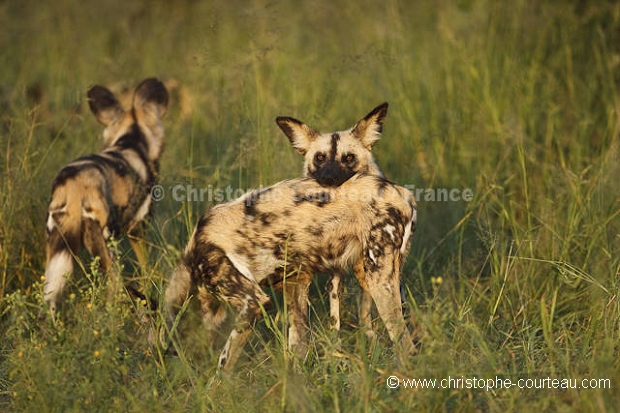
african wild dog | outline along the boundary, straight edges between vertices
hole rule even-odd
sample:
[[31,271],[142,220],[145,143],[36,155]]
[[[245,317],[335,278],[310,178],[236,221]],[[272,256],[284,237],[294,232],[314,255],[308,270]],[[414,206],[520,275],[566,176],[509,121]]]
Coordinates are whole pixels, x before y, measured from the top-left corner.
[[[383,123],[387,114],[388,106],[387,102],[378,106],[360,120],[351,128],[344,131],[328,133],[321,133],[300,121],[290,117],[276,117],[276,122],[289,139],[292,145],[305,159],[303,170],[305,176],[314,178],[320,185],[336,187],[340,185],[357,173],[367,174],[384,178],[384,174],[375,162],[371,150],[377,141],[381,138]],[[364,280],[363,261],[361,259],[354,267],[354,272],[362,288],[360,315],[360,320],[366,331],[366,336],[373,336],[371,313],[372,297],[367,291],[367,287]],[[342,292],[342,273],[335,273],[331,275],[329,296],[332,327],[336,330],[340,330],[340,299]]]
[[236,310],[235,324],[220,355],[218,366],[228,371],[235,363],[251,330],[251,323],[261,315],[261,309],[271,301],[263,288],[281,283],[289,299],[289,348],[299,356],[304,353],[309,284],[314,273],[341,273],[357,262],[361,262],[366,288],[374,301],[391,339],[400,350],[409,353],[413,351],[413,344],[402,314],[399,287],[401,271],[416,224],[415,199],[409,191],[380,177],[358,174],[336,187],[323,187],[310,177],[283,181],[272,186],[251,192],[232,202],[215,206],[200,219],[180,263],[174,271],[165,292],[165,305],[168,327],[172,327],[180,307],[191,293],[198,296],[205,326],[215,332],[226,318],[226,303]]
[[60,294],[73,270],[73,261],[83,245],[95,257],[99,257],[101,269],[105,272],[110,268],[113,259],[106,243],[111,235],[131,232],[150,210],[152,188],[158,177],[158,161],[164,147],[164,131],[161,121],[167,110],[168,93],[161,81],[151,78],[143,81],[134,91],[131,109],[125,110],[111,91],[101,86],[93,86],[87,93],[89,105],[96,118],[106,127],[103,133],[104,147],[102,152],[78,158],[64,167],[53,181],[46,229],[47,259],[44,286],[44,298],[54,319]]

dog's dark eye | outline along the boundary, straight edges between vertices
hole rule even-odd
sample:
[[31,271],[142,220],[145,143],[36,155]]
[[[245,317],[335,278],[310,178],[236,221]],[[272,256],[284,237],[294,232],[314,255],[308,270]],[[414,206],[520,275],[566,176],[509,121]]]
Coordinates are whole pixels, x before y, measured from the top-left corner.
[[319,153],[317,153],[314,158],[315,162],[321,163],[325,161],[326,157],[325,154]]
[[351,163],[355,161],[356,159],[355,155],[353,154],[346,154],[345,156],[344,154],[343,161],[346,163]]

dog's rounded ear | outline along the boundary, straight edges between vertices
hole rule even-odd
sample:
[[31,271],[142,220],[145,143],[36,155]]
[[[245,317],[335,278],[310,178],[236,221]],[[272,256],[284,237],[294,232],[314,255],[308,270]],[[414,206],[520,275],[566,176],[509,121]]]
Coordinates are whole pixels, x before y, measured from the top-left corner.
[[138,110],[148,111],[160,119],[166,114],[169,100],[169,95],[166,88],[162,82],[155,78],[148,78],[139,84],[134,92],[133,107]]
[[103,86],[95,85],[90,88],[87,93],[88,101],[90,109],[97,119],[100,122],[106,126],[113,122],[124,114],[122,107],[112,92]]
[[307,152],[311,144],[317,137],[320,134],[304,123],[292,117],[277,117],[276,122],[280,128],[288,138],[291,144],[300,154],[305,155]]
[[355,125],[352,130],[352,134],[358,139],[359,139],[366,148],[370,150],[379,139],[381,138],[383,123],[387,114],[388,108],[388,103],[385,102],[375,108]]

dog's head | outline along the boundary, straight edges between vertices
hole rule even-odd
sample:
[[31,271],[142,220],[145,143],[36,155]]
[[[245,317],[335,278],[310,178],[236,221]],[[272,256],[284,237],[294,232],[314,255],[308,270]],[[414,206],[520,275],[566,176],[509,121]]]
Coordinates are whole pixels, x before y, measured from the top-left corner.
[[387,113],[388,103],[383,103],[374,109],[353,127],[344,131],[329,133],[321,133],[298,120],[290,117],[277,117],[276,122],[289,139],[293,147],[305,157],[304,175],[315,179],[321,185],[334,187],[340,185],[357,173],[374,175],[383,177],[383,173],[376,164],[372,156],[371,149],[381,136],[383,122]]
[[150,78],[145,80],[137,86],[133,94],[132,107],[127,110],[123,108],[114,94],[105,87],[96,85],[90,88],[87,94],[90,109],[98,120],[106,127],[103,133],[105,148],[114,146],[120,138],[134,132],[136,128],[144,135],[148,150],[148,156],[150,160],[157,160],[162,153],[164,142],[164,133],[161,120],[167,112],[168,100],[168,93],[163,83],[156,79]]

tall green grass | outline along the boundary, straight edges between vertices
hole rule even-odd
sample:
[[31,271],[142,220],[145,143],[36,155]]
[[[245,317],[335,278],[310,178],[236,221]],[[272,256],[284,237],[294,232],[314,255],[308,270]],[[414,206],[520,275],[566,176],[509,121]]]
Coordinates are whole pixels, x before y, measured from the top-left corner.
[[[620,163],[618,83],[620,79],[620,5],[613,2],[362,1],[296,2],[237,1],[217,2],[104,2],[64,0],[52,3],[7,0],[0,4],[0,400],[0,410],[19,411],[145,410],[154,411],[416,411],[484,411],[537,409],[614,411],[619,401],[620,279]],[[75,274],[64,300],[61,324],[55,328],[37,321],[44,268],[44,226],[51,179],[68,160],[100,149],[100,128],[85,105],[85,92],[91,84],[132,86],[149,75],[176,80],[166,126],[167,144],[160,170],[166,198],[156,203],[147,234],[150,265],[140,269],[124,240],[120,240],[118,265],[153,297],[161,297],[167,278],[201,213],[214,203],[208,199],[178,202],[171,195],[175,185],[220,189],[252,188],[301,174],[301,160],[273,122],[277,115],[291,115],[325,131],[347,128],[377,104],[389,100],[390,111],[374,157],[393,181],[422,188],[472,188],[471,202],[419,202],[419,224],[403,276],[408,295],[406,313],[418,325],[420,352],[397,365],[381,323],[377,343],[369,342],[357,326],[359,286],[348,279],[343,308],[344,327],[338,338],[328,330],[324,277],[318,276],[311,295],[312,347],[306,361],[296,369],[286,350],[284,313],[273,310],[259,323],[233,376],[216,375],[217,349],[211,349],[190,304],[180,328],[177,357],[147,346],[148,322],[124,293],[106,301],[105,282],[93,272],[89,257],[83,256],[83,274]],[[609,379],[612,389],[389,389],[385,383],[390,374],[404,378]],[[285,305],[276,294],[276,309]]]

